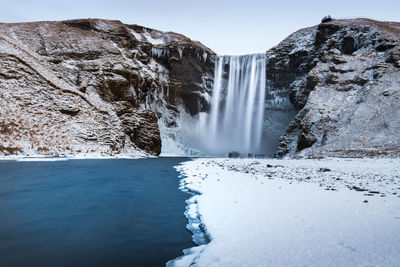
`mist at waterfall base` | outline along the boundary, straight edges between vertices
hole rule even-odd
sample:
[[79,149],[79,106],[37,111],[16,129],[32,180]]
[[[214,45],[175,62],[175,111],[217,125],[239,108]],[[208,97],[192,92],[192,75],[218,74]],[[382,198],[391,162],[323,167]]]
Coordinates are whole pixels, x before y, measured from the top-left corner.
[[286,128],[295,115],[295,110],[289,100],[287,90],[270,89],[266,75],[267,71],[266,66],[267,61],[266,54],[253,54],[241,56],[216,56],[213,90],[210,100],[210,113],[200,113],[194,118],[182,111],[179,120],[180,128],[176,132],[174,138],[163,138],[164,151],[168,151],[172,154],[214,156],[238,155],[242,157],[252,156],[271,157],[275,154],[280,137],[284,132]]

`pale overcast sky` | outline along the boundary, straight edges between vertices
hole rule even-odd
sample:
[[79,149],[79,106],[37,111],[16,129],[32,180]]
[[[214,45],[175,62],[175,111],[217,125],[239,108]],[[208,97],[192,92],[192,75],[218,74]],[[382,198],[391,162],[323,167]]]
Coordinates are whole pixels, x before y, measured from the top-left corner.
[[110,1],[100,0],[93,1],[61,0],[0,0],[0,22],[9,22],[37,21],[48,20],[60,20],[76,18],[93,18],[116,19],[129,24],[137,24],[166,31],[174,31],[185,35],[194,40],[198,40],[219,54],[227,54],[236,55],[263,52],[277,44],[291,33],[301,28],[311,26],[319,23],[322,17],[329,14],[336,18],[343,18],[366,17],[380,20],[393,21],[400,21],[400,0],[375,1],[367,0],[334,0],[330,1],[312,0],[297,1],[293,0],[260,1],[254,0],[204,0],[200,1],[180,0],[114,0]]

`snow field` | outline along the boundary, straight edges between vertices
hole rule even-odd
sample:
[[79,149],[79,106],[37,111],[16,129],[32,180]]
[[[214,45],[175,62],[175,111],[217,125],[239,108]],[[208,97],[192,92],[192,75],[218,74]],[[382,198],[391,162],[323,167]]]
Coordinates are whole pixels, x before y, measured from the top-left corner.
[[399,195],[400,159],[367,159],[283,160],[226,159],[197,159],[184,163],[177,168],[184,177],[181,181],[181,190],[198,194],[188,201],[189,228],[203,229],[210,240],[208,244],[186,250],[184,256],[168,263],[169,266],[187,266],[191,264],[198,266],[285,266],[289,265],[304,266],[363,266],[368,265],[395,266],[400,260],[400,201]]

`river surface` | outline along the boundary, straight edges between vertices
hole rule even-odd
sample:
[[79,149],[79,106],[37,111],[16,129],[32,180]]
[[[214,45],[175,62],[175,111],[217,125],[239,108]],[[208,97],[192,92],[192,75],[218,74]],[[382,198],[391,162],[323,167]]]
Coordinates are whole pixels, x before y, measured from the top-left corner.
[[119,159],[77,160],[29,162],[9,161],[0,161],[0,266],[164,266],[167,261],[182,255],[182,250],[195,245],[191,240],[191,234],[186,228],[185,201],[189,196],[178,189],[179,177],[174,167],[187,158],[160,158],[131,160]]

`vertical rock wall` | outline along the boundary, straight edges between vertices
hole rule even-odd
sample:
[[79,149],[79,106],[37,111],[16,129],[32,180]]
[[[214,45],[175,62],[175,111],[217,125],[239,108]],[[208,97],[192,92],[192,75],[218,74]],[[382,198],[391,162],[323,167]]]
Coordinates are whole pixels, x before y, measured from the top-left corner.
[[[58,22],[44,22],[9,24],[0,24],[0,154],[5,155],[15,154],[30,155],[74,155],[78,154],[139,156],[144,155],[158,155],[161,150],[161,141],[158,123],[160,109],[171,111],[171,124],[174,119],[178,105],[184,105],[187,111],[192,114],[207,109],[207,104],[202,96],[210,85],[209,74],[212,51],[202,45],[176,33],[166,33],[134,25],[125,25],[120,22],[95,19],[83,19]],[[157,54],[158,49],[169,50],[169,56]]]

